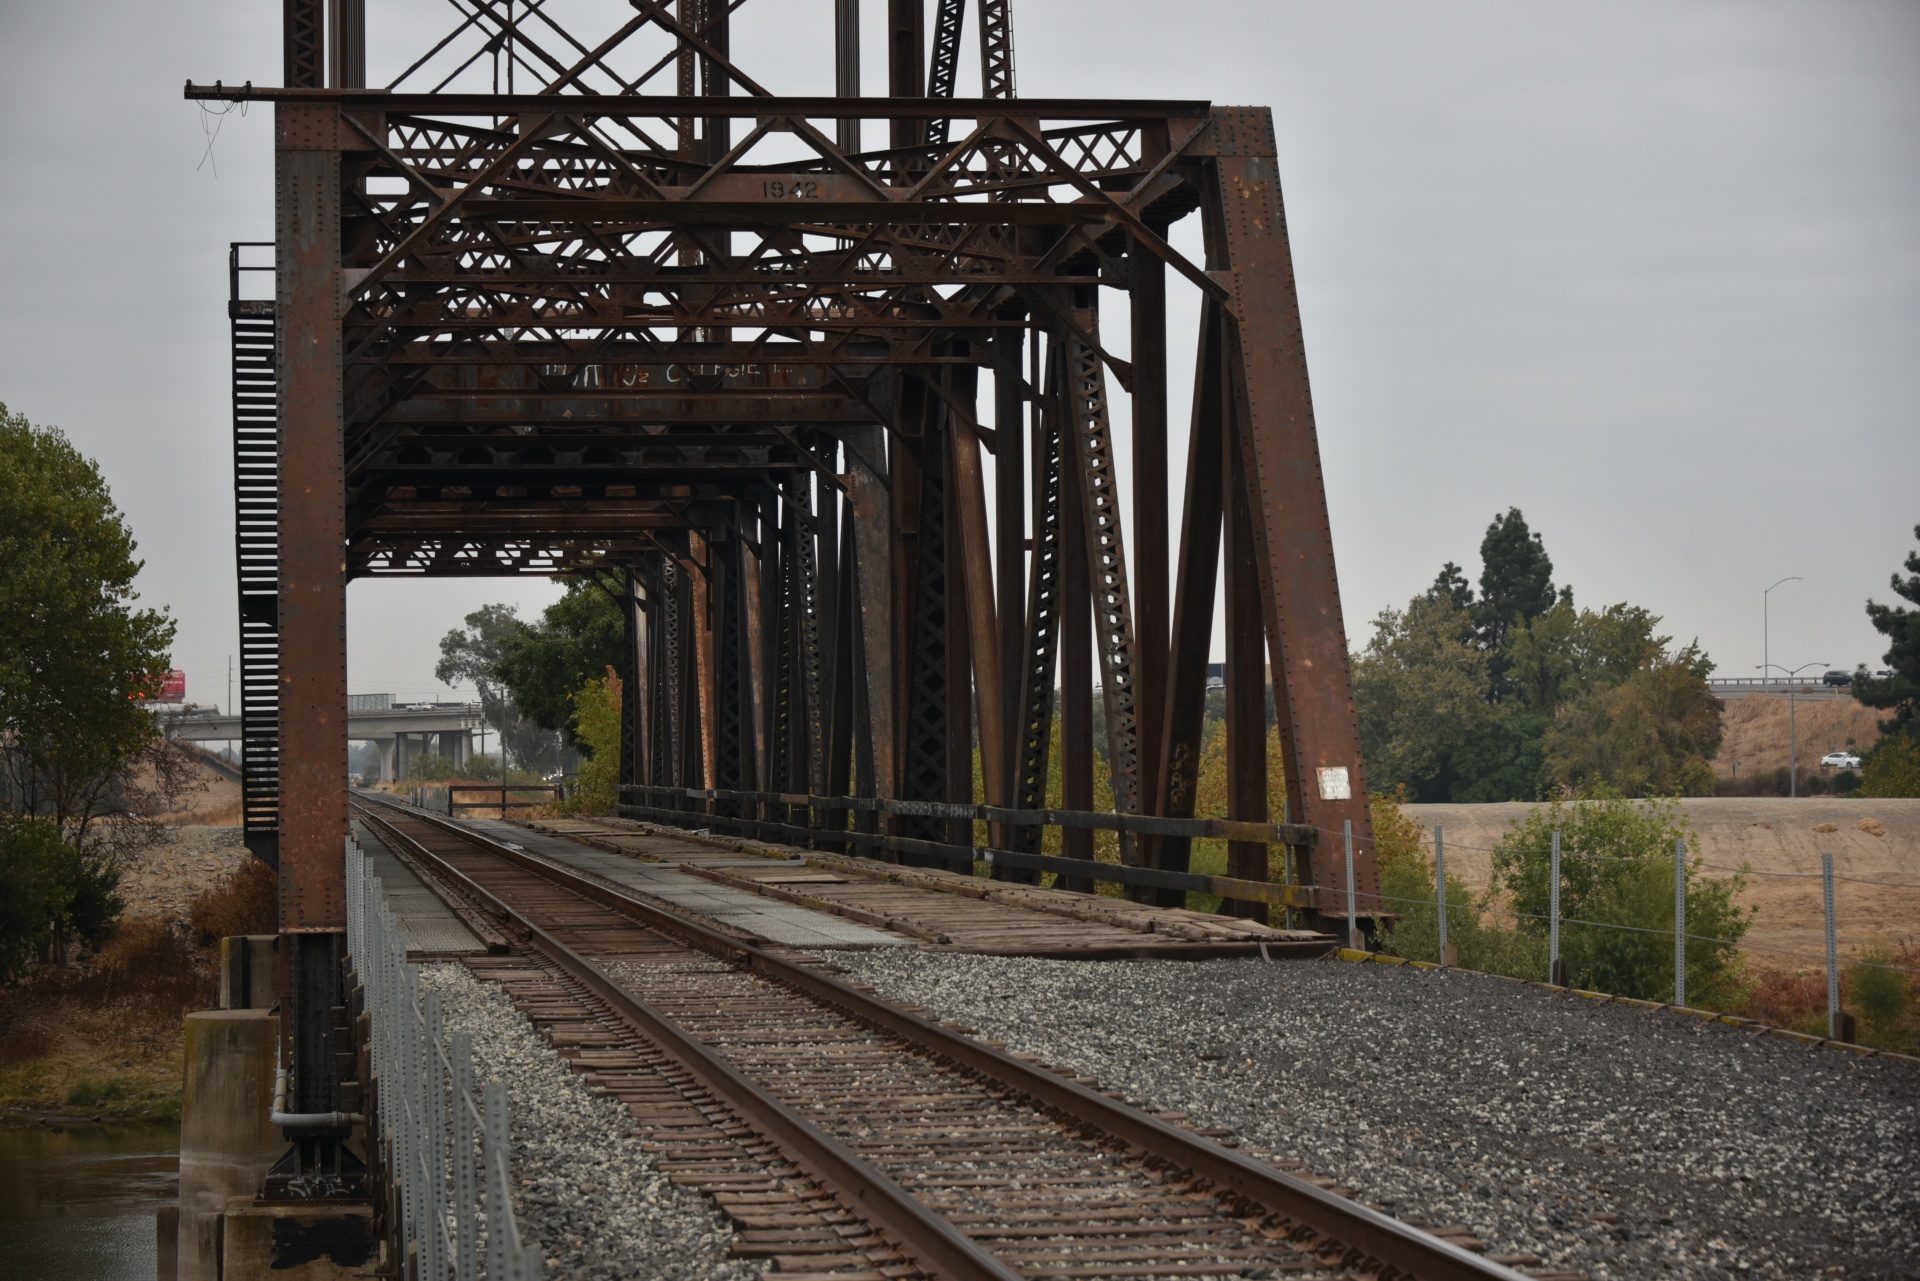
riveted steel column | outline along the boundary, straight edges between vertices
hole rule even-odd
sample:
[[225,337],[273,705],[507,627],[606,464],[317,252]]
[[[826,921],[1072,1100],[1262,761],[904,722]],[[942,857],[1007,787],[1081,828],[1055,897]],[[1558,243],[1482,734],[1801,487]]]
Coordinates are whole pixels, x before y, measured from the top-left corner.
[[[1282,751],[1286,759],[1292,819],[1332,833],[1351,821],[1355,839],[1355,886],[1364,914],[1378,910],[1378,871],[1359,749],[1358,730],[1297,297],[1281,198],[1271,114],[1266,108],[1231,108],[1212,111],[1210,135],[1196,150],[1216,157],[1206,204],[1210,263],[1225,267],[1211,273],[1231,290],[1228,349],[1233,416],[1237,419],[1270,644]],[[1315,846],[1309,867],[1321,888],[1323,921],[1345,918],[1344,875],[1331,841]]]
[[277,108],[277,200],[280,443],[280,542],[281,928],[287,932],[331,931],[345,927],[343,845],[347,832],[347,777],[342,349],[340,314],[341,186],[337,114],[333,107],[283,104]]
[[[344,851],[348,834],[345,611],[346,575],[341,300],[341,131],[335,107],[285,104],[276,109],[276,202],[280,520],[279,639],[280,824],[279,851],[280,928],[285,962],[282,999],[295,1112],[324,1113],[340,1110],[340,1071],[331,1039],[346,918]],[[343,1151],[343,1130],[291,1131],[295,1146],[268,1174],[269,1191],[311,1174],[343,1172],[354,1164]]]

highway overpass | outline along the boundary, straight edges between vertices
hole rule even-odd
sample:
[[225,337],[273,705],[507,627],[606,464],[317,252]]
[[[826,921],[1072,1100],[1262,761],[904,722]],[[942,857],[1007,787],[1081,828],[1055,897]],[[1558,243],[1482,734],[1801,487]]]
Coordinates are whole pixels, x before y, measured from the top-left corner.
[[[436,752],[460,767],[474,751],[474,736],[488,728],[478,703],[442,703],[393,706],[370,705],[375,696],[355,696],[346,711],[347,737],[350,741],[371,741],[381,748],[381,782],[406,780],[410,761],[422,755]],[[189,708],[177,713],[163,714],[162,724],[167,737],[197,743],[239,742],[241,735],[241,716]]]

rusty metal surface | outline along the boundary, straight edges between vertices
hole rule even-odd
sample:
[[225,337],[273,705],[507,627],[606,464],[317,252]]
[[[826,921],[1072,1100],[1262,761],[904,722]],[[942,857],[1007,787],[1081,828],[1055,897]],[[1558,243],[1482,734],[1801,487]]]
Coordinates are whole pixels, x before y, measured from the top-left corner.
[[[336,39],[329,86],[319,4],[287,0],[285,86],[187,86],[189,99],[272,102],[276,111],[281,549],[279,805],[290,928],[331,929],[344,815],[344,588],[349,577],[553,574],[596,577],[621,597],[631,623],[628,782],[972,802],[976,721],[984,799],[1014,810],[1042,808],[1056,785],[1071,808],[1091,808],[1099,768],[1121,813],[1192,813],[1222,530],[1239,502],[1247,519],[1229,554],[1237,610],[1230,650],[1236,817],[1255,815],[1254,765],[1270,652],[1292,819],[1328,833],[1354,823],[1362,913],[1377,908],[1377,881],[1271,121],[1264,110],[1164,99],[1015,99],[1010,7],[891,0],[882,13],[887,96],[859,96],[856,5],[833,6],[837,97],[791,96],[734,57],[728,4],[640,0],[606,29],[572,31],[546,11],[482,6],[385,88],[348,88],[366,53]],[[1183,288],[1204,299],[1194,437],[1205,446],[1181,511],[1179,560],[1170,566],[1164,483],[1168,295]],[[957,821],[752,801],[743,819],[820,821],[822,845],[844,845],[849,820],[918,839],[953,839]],[[1331,839],[1300,851],[1324,912],[1344,912],[1344,872]],[[1122,857],[1145,868],[1185,868],[1184,837],[1127,832]],[[968,22],[977,21],[981,98],[956,98]],[[1118,484],[1111,421],[1132,422],[1134,492]],[[1130,310],[1125,356],[1108,347],[1101,319],[1117,294]],[[1198,212],[1206,260],[1175,249],[1169,228]],[[982,450],[995,456],[1000,492],[988,499]],[[1091,832],[1074,831],[1063,852],[1091,856]],[[1094,752],[1095,698],[1104,709],[1104,752]],[[995,833],[1017,848],[1031,829]]]
[[[347,831],[346,651],[346,568],[343,561],[342,343],[336,279],[342,201],[339,153],[332,150],[282,146],[277,167],[279,478],[279,860],[282,932],[344,930],[346,922],[342,851]],[[283,106],[283,117],[332,114],[328,106]],[[283,129],[298,134],[294,121],[283,119]]]
[[[1363,912],[1378,904],[1379,878],[1359,748],[1359,737],[1296,291],[1281,199],[1271,116],[1264,108],[1216,111],[1207,148],[1216,157],[1219,215],[1214,219],[1231,283],[1229,386],[1240,449],[1227,465],[1247,478],[1254,558],[1275,659],[1274,688],[1294,820],[1334,833],[1351,821],[1355,838],[1354,885]],[[1323,887],[1323,910],[1331,917],[1346,912],[1343,854],[1327,841],[1312,850],[1312,880]]]

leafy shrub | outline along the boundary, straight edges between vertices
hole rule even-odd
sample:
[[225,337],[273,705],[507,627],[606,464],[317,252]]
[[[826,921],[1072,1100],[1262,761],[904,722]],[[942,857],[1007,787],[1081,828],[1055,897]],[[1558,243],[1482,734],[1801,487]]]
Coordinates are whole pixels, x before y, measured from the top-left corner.
[[[1844,1004],[1858,1014],[1863,1041],[1897,1049],[1907,1049],[1916,1038],[1914,1029],[1910,1026],[1913,1009],[1912,980],[1903,970],[1911,967],[1912,958],[1883,943],[1865,948],[1855,963],[1847,967],[1843,975]],[[1909,954],[1915,949],[1902,949]]]
[[1752,967],[1746,972],[1747,996],[1737,1009],[1740,1014],[1763,1023],[1817,1035],[1825,1035],[1827,987],[1824,971],[1790,971],[1769,967]]
[[23,977],[35,954],[44,946],[49,925],[47,900],[53,878],[52,869],[62,846],[58,829],[52,822],[11,816],[0,816],[0,979],[10,984]]
[[417,782],[443,782],[453,779],[456,775],[455,767],[449,758],[439,753],[428,753],[408,759],[407,772],[409,780]]
[[[1380,862],[1381,888],[1387,911],[1395,917],[1383,930],[1379,946],[1386,954],[1439,963],[1440,959],[1439,912],[1435,864],[1425,845],[1425,830],[1400,810],[1397,797],[1371,799]],[[1545,968],[1546,949],[1540,940],[1488,920],[1489,895],[1476,895],[1461,879],[1450,873],[1447,878],[1447,940],[1455,948],[1458,964],[1465,969],[1536,978]]]
[[278,931],[279,891],[278,876],[274,869],[260,859],[251,858],[216,885],[197,896],[188,907],[191,935],[200,946],[213,946],[223,937],[251,934],[270,934]]
[[197,963],[188,939],[166,921],[146,916],[122,922],[95,958],[89,973],[75,991],[105,1001],[136,997],[156,1013],[173,1014],[208,1003],[215,987],[209,971]]
[[468,781],[498,781],[502,778],[501,762],[498,757],[485,754],[476,754],[468,757],[466,762],[457,772],[457,778]]
[[1846,772],[1830,777],[1816,769],[1805,766],[1800,767],[1796,788],[1793,784],[1789,767],[1782,766],[1771,769],[1748,770],[1736,777],[1725,776],[1715,777],[1711,794],[1723,797],[1769,796],[1786,797],[1790,795],[1810,796],[1850,790],[1856,779],[1841,787],[1842,780],[1851,778]]
[[601,680],[591,681],[572,695],[574,737],[586,754],[576,783],[569,787],[561,807],[564,813],[579,815],[602,815],[616,812],[621,755],[622,680],[610,665]]
[[[1551,833],[1561,831],[1561,950],[1572,985],[1643,999],[1668,1000],[1674,991],[1673,900],[1675,841],[1692,837],[1690,826],[1672,800],[1640,801],[1606,797],[1534,809],[1497,842],[1493,855],[1494,880],[1510,897],[1520,933],[1544,940],[1549,933]],[[1748,914],[1732,902],[1744,883],[1743,875],[1724,880],[1700,876],[1697,857],[1685,866],[1688,1003],[1723,1008],[1740,996],[1737,944],[1748,928]]]
[[1875,798],[1920,797],[1920,743],[1905,733],[1888,734],[1875,745],[1863,762],[1860,789],[1861,795]]
[[82,852],[62,838],[61,827],[49,820],[0,812],[0,983],[13,983],[23,977],[35,956],[50,949],[64,964],[67,944],[75,938],[97,948],[111,933],[125,903],[116,892],[122,875],[111,851],[93,846]]
[[116,1102],[127,1092],[126,1083],[119,1078],[108,1078],[104,1081],[87,1078],[74,1084],[67,1093],[66,1101],[69,1106],[80,1108],[92,1108],[105,1103]]

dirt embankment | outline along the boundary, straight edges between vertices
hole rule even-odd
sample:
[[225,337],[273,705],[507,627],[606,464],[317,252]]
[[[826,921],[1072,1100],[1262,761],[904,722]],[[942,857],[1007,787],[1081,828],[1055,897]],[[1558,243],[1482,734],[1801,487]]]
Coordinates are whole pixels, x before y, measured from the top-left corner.
[[[1824,946],[1821,854],[1834,854],[1838,935],[1843,949],[1920,937],[1920,799],[1868,800],[1821,798],[1692,798],[1679,802],[1697,836],[1696,849],[1710,876],[1730,876],[1745,864],[1751,871],[1739,902],[1753,909],[1753,924],[1746,941],[1755,949],[1778,949],[1782,954],[1767,958],[1786,968],[1820,963]],[[1409,805],[1406,812],[1429,830],[1444,824],[1448,871],[1480,890],[1489,884],[1491,847],[1535,806],[1526,803]]]
[[197,826],[238,826],[242,820],[242,795],[236,769],[216,760],[211,753],[193,743],[176,743],[185,753],[189,763],[187,788],[179,798],[178,810],[160,816],[162,822],[176,827]]
[[1818,768],[1819,759],[1831,751],[1850,750],[1863,753],[1880,738],[1878,723],[1886,714],[1846,698],[1788,699],[1784,697],[1751,695],[1723,700],[1723,741],[1714,763],[1715,773],[1721,777],[1744,776],[1788,767],[1797,738],[1797,760],[1802,771]]

